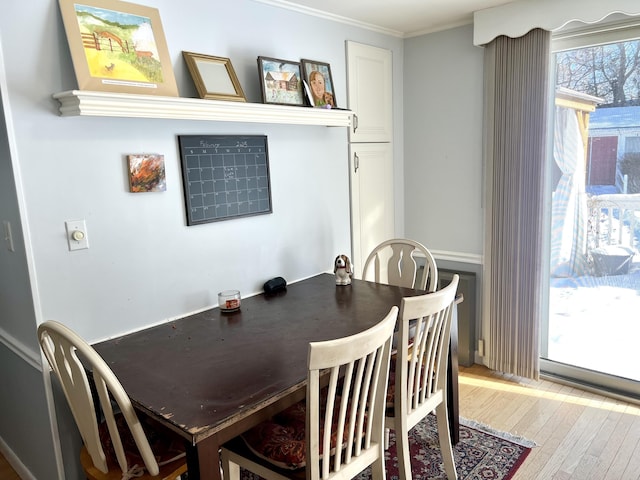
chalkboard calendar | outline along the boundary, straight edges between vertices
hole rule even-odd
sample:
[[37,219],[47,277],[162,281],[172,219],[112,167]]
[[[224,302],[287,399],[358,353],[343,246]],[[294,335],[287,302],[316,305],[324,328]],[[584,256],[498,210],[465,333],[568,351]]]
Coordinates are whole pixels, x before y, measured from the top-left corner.
[[187,224],[194,225],[218,221],[238,217],[271,213],[272,209],[270,188],[267,137],[259,135],[251,136],[225,135],[178,135],[181,156]]

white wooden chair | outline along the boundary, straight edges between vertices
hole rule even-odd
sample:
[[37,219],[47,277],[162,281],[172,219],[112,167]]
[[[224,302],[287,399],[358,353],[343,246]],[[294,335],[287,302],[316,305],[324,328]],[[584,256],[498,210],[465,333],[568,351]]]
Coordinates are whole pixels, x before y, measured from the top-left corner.
[[291,478],[305,478],[309,480],[350,479],[371,465],[373,480],[385,479],[384,434],[383,422],[388,376],[391,340],[399,309],[394,306],[382,321],[364,332],[340,339],[309,343],[307,393],[305,401],[300,402],[262,423],[223,446],[221,452],[224,480],[238,479],[242,467],[268,480],[281,480]]
[[[426,247],[418,242],[408,239],[392,239],[381,243],[370,253],[365,262],[362,275],[365,280],[372,279],[377,283],[381,283],[424,290],[431,292],[436,291],[438,284],[438,271],[434,257]],[[421,278],[417,275],[419,268],[416,261],[419,257],[424,259],[424,271]]]
[[[74,332],[59,322],[47,321],[38,327],[38,338],[46,359],[59,380],[84,443],[80,453],[80,462],[88,480],[117,480],[128,478],[174,480],[187,471],[184,442],[169,431],[160,433],[149,428],[144,430],[124,389],[109,367],[93,348]],[[100,410],[96,409],[86,369],[91,370],[97,394]],[[101,409],[104,422],[98,422],[98,413]]]
[[[411,429],[435,409],[437,420],[439,443],[448,480],[457,479],[447,414],[447,387],[446,376],[452,316],[459,279],[456,273],[449,285],[439,291],[418,296],[403,298],[400,306],[398,351],[392,363],[385,421],[385,428],[395,430],[399,473],[399,480],[409,480],[413,478],[411,469],[408,434]],[[416,333],[414,337],[410,333],[410,329]]]

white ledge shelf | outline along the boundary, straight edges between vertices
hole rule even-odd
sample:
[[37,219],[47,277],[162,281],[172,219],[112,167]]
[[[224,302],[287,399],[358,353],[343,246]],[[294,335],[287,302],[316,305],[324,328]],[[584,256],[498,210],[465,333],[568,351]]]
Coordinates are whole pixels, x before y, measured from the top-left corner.
[[74,90],[54,94],[53,97],[60,102],[60,116],[95,116],[172,119],[287,124],[312,125],[346,127],[351,126],[353,112],[346,110],[334,110],[318,108],[237,102],[187,98]]

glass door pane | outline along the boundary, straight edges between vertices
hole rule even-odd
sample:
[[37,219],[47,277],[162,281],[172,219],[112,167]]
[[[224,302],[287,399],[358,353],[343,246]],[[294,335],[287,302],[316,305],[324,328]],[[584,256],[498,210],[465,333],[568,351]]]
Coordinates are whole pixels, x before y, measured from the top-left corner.
[[640,335],[640,151],[640,41],[635,40],[556,53],[556,100],[553,149],[550,168],[552,183],[548,326],[543,326],[543,368],[554,370],[554,364],[567,375],[586,375],[588,383],[608,383],[607,376],[626,384],[618,390],[638,392],[640,384],[640,366],[636,354]]

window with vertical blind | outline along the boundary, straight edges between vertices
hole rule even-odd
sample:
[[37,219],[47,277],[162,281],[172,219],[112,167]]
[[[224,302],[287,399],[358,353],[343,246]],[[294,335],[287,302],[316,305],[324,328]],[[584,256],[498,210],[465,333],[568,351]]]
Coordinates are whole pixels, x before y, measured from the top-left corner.
[[489,368],[523,377],[537,379],[539,374],[539,329],[541,313],[541,299],[544,217],[543,200],[546,158],[546,146],[549,50],[550,32],[535,29],[520,38],[500,36],[485,47],[485,144],[487,208],[483,300],[483,314],[486,351],[485,360]]
[[[617,205],[624,205],[634,186],[633,170],[629,170],[640,151],[640,87],[640,21],[617,14],[596,25],[570,24],[553,35],[551,60],[555,70],[556,86],[595,96],[594,109],[589,115],[582,136],[586,138],[586,152],[581,150],[578,161],[584,166],[580,175],[572,181],[578,190],[564,199],[575,205],[574,212],[564,224],[567,228],[550,230],[550,245],[572,244],[582,269],[558,276],[552,271],[549,277],[548,299],[549,313],[543,319],[541,342],[541,369],[544,374],[583,386],[604,390],[611,394],[637,398],[640,394],[640,373],[636,367],[634,334],[640,295],[640,282],[634,282],[633,270],[640,268],[640,261],[630,261],[630,275],[625,271],[608,271],[605,267],[610,262],[598,248],[610,242],[609,227],[616,230],[613,240],[614,246],[621,242],[617,232],[623,231],[632,240],[636,214],[632,209],[626,213],[615,210],[593,210],[591,206],[605,199]],[[556,133],[563,128],[556,123],[555,158],[560,147],[567,151],[567,137]],[[556,190],[551,193],[554,212],[564,195]],[[565,107],[563,114],[575,118],[575,111]],[[582,210],[582,221],[577,221],[578,215]]]
[[[508,146],[514,135],[509,128],[522,125],[522,116],[518,115],[519,103],[500,114],[498,104],[505,95],[495,87],[495,78],[510,71],[508,64],[499,65],[496,61],[514,53],[496,54],[495,40],[502,36],[515,40],[538,28],[553,33],[554,49],[569,49],[584,44],[586,37],[592,42],[606,43],[630,38],[640,21],[640,3],[636,0],[611,0],[607,2],[585,2],[581,0],[524,0],[474,12],[474,45],[485,47],[485,86],[491,86],[485,90],[485,187],[487,194],[487,213],[483,281],[482,335],[487,350],[483,360],[489,367],[526,376],[535,375],[538,369],[533,354],[538,346],[539,330],[547,334],[540,322],[546,313],[548,297],[544,292],[549,273],[539,272],[536,265],[532,266],[534,274],[527,273],[522,257],[537,259],[541,268],[548,269],[550,253],[548,242],[541,238],[546,233],[544,221],[533,230],[541,239],[541,245],[534,242],[535,250],[529,251],[522,248],[520,257],[511,251],[525,236],[527,226],[508,225],[510,216],[505,214],[509,210],[498,206],[512,202],[515,210],[523,204],[533,205],[528,184],[518,195],[510,196],[505,185],[513,184],[515,178],[527,178],[523,168],[518,170],[517,163],[508,164],[508,159],[519,158],[518,148],[525,142],[521,139]],[[535,297],[539,303],[538,320],[522,312],[527,310],[525,304]],[[551,219],[551,206],[542,198],[540,216]],[[546,104],[544,99],[537,101],[552,108],[553,89],[550,85]],[[538,175],[548,173],[540,170],[531,178],[537,181]],[[545,360],[539,360],[539,366],[546,371]],[[530,158],[540,159],[540,152],[534,152]],[[526,278],[538,292],[530,290]],[[547,65],[541,68],[547,70],[550,58],[547,52]],[[550,138],[546,142],[549,150],[552,142]],[[531,133],[538,127],[524,129]],[[538,90],[534,88],[532,95],[537,95]],[[504,153],[497,152],[496,148],[503,149]],[[521,212],[532,213],[524,208]],[[551,180],[545,188],[550,188]],[[511,176],[516,171],[519,175]]]

